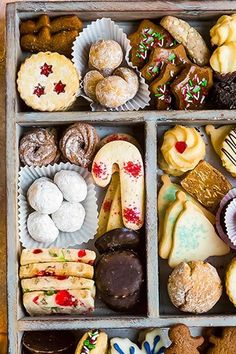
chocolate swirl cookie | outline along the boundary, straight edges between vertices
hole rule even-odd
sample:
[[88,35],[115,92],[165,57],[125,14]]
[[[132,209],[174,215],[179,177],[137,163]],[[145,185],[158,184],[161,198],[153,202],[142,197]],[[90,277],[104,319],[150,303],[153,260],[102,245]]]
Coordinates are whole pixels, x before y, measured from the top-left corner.
[[41,128],[36,128],[26,133],[20,141],[19,154],[21,162],[25,165],[32,166],[45,166],[52,163],[57,161],[59,157],[59,153],[57,145],[57,138],[55,129],[45,128],[47,129]]
[[60,141],[60,148],[64,158],[68,159],[72,163],[83,167],[87,167],[90,163],[96,151],[96,148],[99,141],[99,137],[97,133],[95,128],[88,124],[82,123],[75,123],[66,129]]

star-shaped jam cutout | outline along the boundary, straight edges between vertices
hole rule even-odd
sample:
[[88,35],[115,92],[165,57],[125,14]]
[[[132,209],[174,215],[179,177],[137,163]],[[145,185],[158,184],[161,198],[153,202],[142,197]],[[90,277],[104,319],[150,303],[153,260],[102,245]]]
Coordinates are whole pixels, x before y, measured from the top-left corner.
[[40,67],[41,71],[40,73],[41,75],[45,75],[47,77],[52,73],[53,73],[52,69],[52,65],[48,65],[47,63],[44,63],[44,65]]
[[36,97],[42,97],[40,96],[45,95],[45,88],[46,87],[42,86],[39,82],[38,85],[34,87],[34,89],[33,94],[36,95],[38,96]]
[[58,83],[54,83],[54,91],[58,94],[63,93],[65,92],[65,88],[66,84],[63,84],[61,81],[61,79]]

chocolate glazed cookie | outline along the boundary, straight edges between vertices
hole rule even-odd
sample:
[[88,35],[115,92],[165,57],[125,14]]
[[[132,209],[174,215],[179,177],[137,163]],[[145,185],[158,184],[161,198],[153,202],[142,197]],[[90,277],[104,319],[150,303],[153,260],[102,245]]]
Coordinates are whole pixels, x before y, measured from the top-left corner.
[[139,258],[136,254],[128,250],[117,251],[104,254],[98,263],[95,271],[96,283],[101,295],[102,300],[110,307],[118,311],[126,310],[135,306],[139,299],[139,295],[143,280],[143,268]]

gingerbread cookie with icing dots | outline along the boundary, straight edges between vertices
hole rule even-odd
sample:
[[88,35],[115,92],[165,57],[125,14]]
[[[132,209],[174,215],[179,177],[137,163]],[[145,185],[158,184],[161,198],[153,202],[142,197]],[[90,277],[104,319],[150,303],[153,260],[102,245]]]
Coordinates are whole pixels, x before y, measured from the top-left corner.
[[41,52],[31,56],[25,60],[18,73],[17,84],[19,93],[22,99],[28,106],[40,111],[62,111],[68,109],[74,102],[79,91],[79,76],[72,62],[64,56],[57,53],[46,52],[46,53]]
[[154,48],[160,47],[167,48],[172,46],[176,44],[175,40],[172,37],[164,28],[159,25],[157,25],[152,22],[148,20],[143,20],[140,24],[136,32],[133,33],[128,36],[131,46],[130,56],[132,64],[141,69],[145,64],[147,60],[151,50]]

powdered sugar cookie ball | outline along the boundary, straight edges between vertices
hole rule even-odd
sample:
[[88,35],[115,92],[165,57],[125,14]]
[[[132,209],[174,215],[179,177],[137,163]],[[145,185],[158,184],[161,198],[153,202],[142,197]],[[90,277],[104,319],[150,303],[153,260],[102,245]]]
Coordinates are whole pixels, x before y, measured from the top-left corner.
[[51,243],[55,241],[59,234],[59,231],[52,220],[49,215],[40,213],[36,211],[29,215],[27,222],[27,225],[28,231],[31,237],[35,240],[39,242],[47,243]]
[[125,67],[121,67],[117,69],[116,69],[114,73],[114,75],[120,76],[122,78],[126,81],[128,85],[128,89],[129,99],[131,99],[137,94],[139,87],[139,82],[138,77],[135,71],[129,68]]
[[37,211],[46,214],[51,214],[58,210],[61,205],[63,200],[63,196],[61,192],[57,186],[50,179],[45,177],[41,177],[33,182],[33,183],[29,188],[27,194],[28,201],[31,207]]
[[116,41],[112,40],[100,40],[94,43],[93,43],[90,49],[89,56],[89,66],[98,70],[107,75],[110,75],[114,69],[115,69],[122,63],[123,59],[123,52],[121,46]]
[[67,232],[74,232],[78,230],[82,227],[84,221],[85,215],[85,210],[81,203],[72,203],[65,201],[64,200],[61,206],[56,212],[52,214],[52,218],[55,224],[60,231]]
[[103,106],[110,108],[115,108],[120,106],[126,103],[130,98],[129,88],[127,83],[123,78],[114,75],[114,76],[107,77],[99,82],[96,87],[96,96],[99,103]]
[[84,90],[87,96],[95,102],[97,102],[96,93],[95,94],[96,89],[96,85],[97,85],[99,81],[101,81],[104,77],[99,71],[95,70],[90,70],[92,71],[87,72],[83,80]]
[[63,195],[66,200],[72,203],[77,203],[82,201],[86,198],[87,194],[87,185],[85,180],[84,179],[78,172],[74,171],[63,170],[58,172],[57,172],[54,177],[54,181],[55,183],[61,191]]

